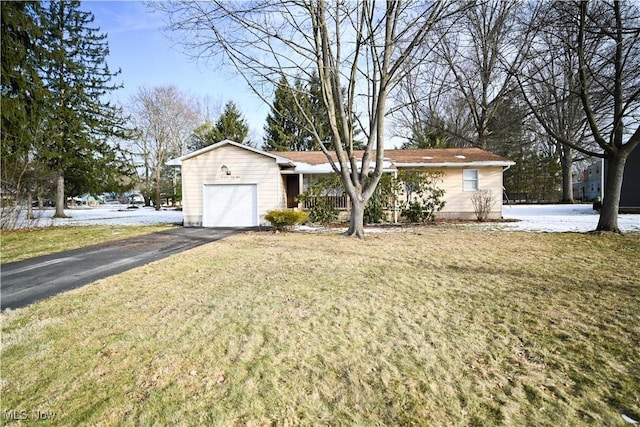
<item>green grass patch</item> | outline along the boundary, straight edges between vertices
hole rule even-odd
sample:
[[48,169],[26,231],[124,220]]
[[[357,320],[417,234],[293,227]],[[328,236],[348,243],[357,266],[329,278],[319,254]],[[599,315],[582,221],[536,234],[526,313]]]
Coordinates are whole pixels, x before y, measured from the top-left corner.
[[3,231],[0,237],[0,263],[6,263],[67,250],[75,249],[87,246],[166,230],[175,227],[170,225],[118,226],[108,226],[74,226],[54,227],[9,231]]
[[249,233],[225,239],[2,315],[1,410],[55,412],[56,419],[38,425],[436,425],[529,425],[544,426],[625,425],[619,413],[637,417],[640,413],[640,237],[462,231],[437,227],[374,235],[362,242],[336,235]]

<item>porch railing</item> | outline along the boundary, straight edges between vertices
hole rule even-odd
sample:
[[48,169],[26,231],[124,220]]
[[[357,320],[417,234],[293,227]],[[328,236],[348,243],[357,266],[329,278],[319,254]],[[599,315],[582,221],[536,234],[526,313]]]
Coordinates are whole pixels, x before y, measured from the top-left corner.
[[303,209],[310,209],[317,205],[319,199],[324,199],[327,203],[333,207],[338,210],[347,210],[349,204],[347,195],[343,195],[341,196],[319,196],[311,197],[307,199],[303,202]]

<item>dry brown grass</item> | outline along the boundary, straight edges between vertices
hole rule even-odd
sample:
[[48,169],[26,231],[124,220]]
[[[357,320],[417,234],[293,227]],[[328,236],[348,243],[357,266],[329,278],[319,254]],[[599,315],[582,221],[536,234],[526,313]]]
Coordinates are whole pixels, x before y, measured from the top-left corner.
[[76,226],[54,227],[9,231],[3,231],[0,240],[1,249],[0,256],[0,263],[6,263],[62,251],[80,248],[90,245],[128,238],[165,230],[175,226],[167,225],[145,225],[143,226]]
[[620,412],[637,418],[640,412],[640,237],[459,231],[445,226],[374,235],[361,242],[335,235],[249,233],[216,242],[59,296],[27,308],[2,314],[2,410],[55,411],[55,425],[536,425],[624,425]]

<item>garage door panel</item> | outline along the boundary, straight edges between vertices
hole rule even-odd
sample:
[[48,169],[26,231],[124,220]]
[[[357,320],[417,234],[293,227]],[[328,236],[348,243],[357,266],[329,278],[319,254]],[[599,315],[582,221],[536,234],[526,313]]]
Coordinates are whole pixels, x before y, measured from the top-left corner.
[[222,227],[253,226],[257,225],[257,184],[208,184],[204,186],[203,197],[203,226],[208,227]]

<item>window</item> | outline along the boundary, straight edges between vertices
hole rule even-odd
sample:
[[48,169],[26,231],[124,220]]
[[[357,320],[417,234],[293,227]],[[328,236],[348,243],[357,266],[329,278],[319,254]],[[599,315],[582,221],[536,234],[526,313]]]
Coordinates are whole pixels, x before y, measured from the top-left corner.
[[479,187],[478,184],[478,169],[463,169],[463,191],[477,191]]

